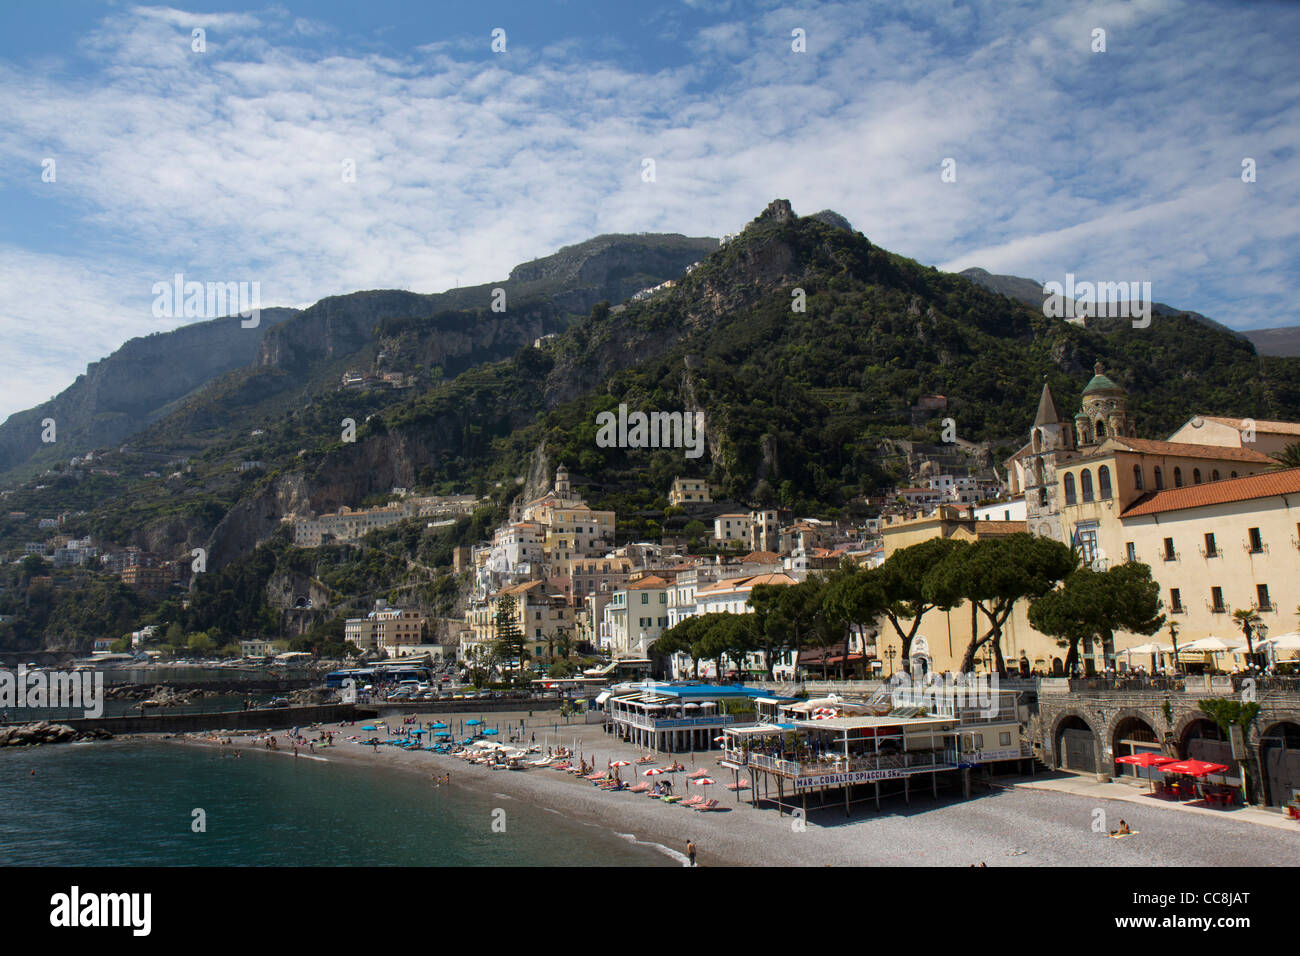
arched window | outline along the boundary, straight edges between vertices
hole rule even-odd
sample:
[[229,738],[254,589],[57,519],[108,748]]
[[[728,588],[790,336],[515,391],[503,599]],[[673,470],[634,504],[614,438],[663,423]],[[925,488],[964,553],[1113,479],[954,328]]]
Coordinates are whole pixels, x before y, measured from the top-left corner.
[[1175,467],[1174,472],[1174,487],[1182,487],[1183,483],[1182,473],[1180,467]]
[[1154,469],[1154,481],[1156,490],[1162,490],[1164,487],[1163,475],[1162,470],[1158,465]]
[[1195,468],[1193,472],[1193,480],[1194,484],[1198,484],[1202,483],[1202,477],[1201,472],[1199,468]]
[[1035,468],[1036,484],[1041,485],[1045,484],[1044,469],[1042,458],[1035,460]]
[[1236,478],[1238,477],[1237,472],[1232,470],[1231,474],[1231,478],[1235,479]]
[[1064,486],[1064,494],[1065,504],[1072,505],[1076,503],[1076,493],[1075,480],[1072,473],[1065,474],[1063,482]]
[[1106,436],[1106,426],[1104,420],[1098,419],[1095,426],[1095,434],[1097,442],[1101,442]]
[[1043,448],[1042,434],[1041,430],[1035,429],[1033,437],[1033,453],[1040,453]]
[[1214,481],[1220,481],[1220,472],[1216,469],[1212,471],[1211,480]]
[[1099,499],[1106,500],[1112,498],[1112,491],[1110,474],[1108,466],[1101,466],[1098,471]]
[[1081,473],[1081,498],[1083,502],[1090,502],[1094,500],[1093,484],[1091,471],[1085,468]]
[[1140,465],[1135,464],[1133,467],[1134,479],[1135,488],[1140,491],[1144,489],[1144,484],[1142,471]]

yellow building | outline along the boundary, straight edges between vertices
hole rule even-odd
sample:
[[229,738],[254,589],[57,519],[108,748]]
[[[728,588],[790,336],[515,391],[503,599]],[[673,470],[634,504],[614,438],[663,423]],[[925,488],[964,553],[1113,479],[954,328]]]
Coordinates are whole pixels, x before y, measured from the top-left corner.
[[670,505],[677,506],[689,503],[708,503],[712,500],[708,484],[704,479],[698,479],[676,477],[670,487],[669,498]]
[[1197,486],[1166,490],[1145,496],[1124,511],[1113,530],[1122,546],[1121,559],[1147,562],[1161,585],[1166,614],[1177,624],[1179,644],[1212,635],[1228,640],[1244,640],[1231,614],[1235,609],[1254,608],[1274,636],[1296,629],[1297,604],[1300,600],[1300,469],[1290,469]]

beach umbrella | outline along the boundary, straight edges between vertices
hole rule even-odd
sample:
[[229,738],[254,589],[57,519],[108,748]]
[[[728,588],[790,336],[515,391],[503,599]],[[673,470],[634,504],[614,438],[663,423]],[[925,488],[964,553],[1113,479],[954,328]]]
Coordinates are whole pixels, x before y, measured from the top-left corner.
[[661,775],[669,772],[663,768],[651,768],[643,771],[643,775],[648,777],[651,776]]
[[373,725],[363,725],[361,729],[364,731],[376,731],[379,729]]
[[437,722],[430,725],[432,729],[438,730],[442,730],[447,729],[447,725],[441,722]]
[[498,734],[498,730],[495,728],[487,728],[482,732],[486,735],[494,735]]
[[[1163,768],[1163,766],[1177,762],[1175,758],[1148,752],[1137,754],[1132,754],[1116,758],[1116,762],[1145,768]],[[1150,777],[1152,790],[1154,792],[1155,784],[1154,777]]]
[[709,786],[714,784],[715,782],[712,778],[706,777],[697,778],[692,780],[692,784],[699,786]]

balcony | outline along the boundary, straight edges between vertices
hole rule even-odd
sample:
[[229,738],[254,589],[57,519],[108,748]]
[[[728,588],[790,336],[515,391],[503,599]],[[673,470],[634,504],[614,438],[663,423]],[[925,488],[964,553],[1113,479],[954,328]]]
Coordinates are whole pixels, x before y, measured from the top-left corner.
[[724,714],[711,714],[693,717],[677,718],[652,718],[620,711],[614,711],[609,714],[611,720],[623,723],[636,728],[652,732],[672,730],[727,726],[735,722],[735,716]]
[[839,773],[904,771],[915,772],[926,772],[938,769],[955,769],[959,754],[952,747],[941,750],[845,757],[841,754],[830,754],[819,757],[806,757],[802,759],[790,759],[742,750],[724,750],[724,759],[735,764],[769,771],[787,777],[796,778]]

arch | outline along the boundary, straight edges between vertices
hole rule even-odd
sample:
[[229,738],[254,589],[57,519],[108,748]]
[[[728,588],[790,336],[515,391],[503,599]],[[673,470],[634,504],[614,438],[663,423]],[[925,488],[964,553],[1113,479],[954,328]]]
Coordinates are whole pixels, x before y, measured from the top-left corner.
[[1098,735],[1085,716],[1075,711],[1067,711],[1059,715],[1053,726],[1052,739],[1056,768],[1081,773],[1096,773],[1100,765],[1101,750]]
[[1094,500],[1094,496],[1093,481],[1091,471],[1085,468],[1081,472],[1080,490],[1081,494],[1081,500],[1084,502],[1090,502]]
[[1295,790],[1300,789],[1300,720],[1293,716],[1274,721],[1260,734],[1259,755],[1264,801],[1271,806],[1281,806],[1292,801]]
[[1052,658],[1051,665],[1051,676],[1056,677],[1063,677],[1065,673],[1064,664],[1061,658],[1058,656]]
[[1156,490],[1163,490],[1164,486],[1163,474],[1160,466],[1155,466],[1154,471],[1154,485]]
[[1043,462],[1041,458],[1036,459],[1034,468],[1035,472],[1036,484],[1041,485],[1045,484],[1045,474]]
[[1133,468],[1135,489],[1140,491],[1144,490],[1144,484],[1142,470],[1139,464],[1134,464]]
[[1042,433],[1041,429],[1035,429],[1033,435],[1033,443],[1032,447],[1035,454],[1042,452],[1043,448]]
[[1103,465],[1098,470],[1099,499],[1106,500],[1112,498],[1112,489],[1110,473],[1108,466]]
[[1211,481],[1220,481],[1220,472],[1216,469],[1211,472]]
[[[1111,747],[1111,760],[1115,761],[1120,757],[1136,753],[1157,752],[1161,749],[1160,736],[1146,714],[1138,710],[1126,709],[1120,711],[1112,721],[1109,736]],[[1148,778],[1151,772],[1125,764],[1115,763],[1114,770],[1115,774]]]
[[1178,488],[1183,486],[1183,478],[1181,468],[1176,466],[1173,473],[1174,483],[1174,487]]
[[1099,443],[1107,436],[1107,427],[1104,420],[1099,418],[1095,423],[1094,432],[1096,441]]
[[1236,471],[1232,471],[1231,474],[1231,478],[1235,479],[1236,477],[1237,479],[1238,475]]
[[1063,480],[1064,492],[1064,502],[1068,505],[1072,505],[1076,503],[1076,491],[1074,475],[1071,473],[1066,473]]
[[1200,468],[1193,468],[1193,484],[1199,485],[1202,481],[1202,476]]
[[1234,764],[1231,758],[1231,747],[1224,732],[1213,721],[1202,715],[1193,714],[1181,721],[1177,733],[1177,752],[1181,759],[1198,759],[1221,763]]

